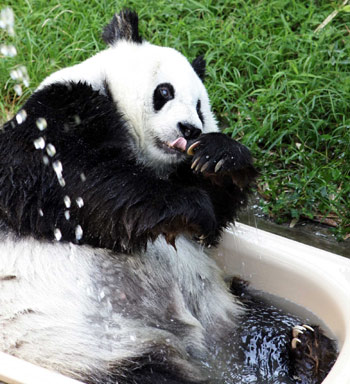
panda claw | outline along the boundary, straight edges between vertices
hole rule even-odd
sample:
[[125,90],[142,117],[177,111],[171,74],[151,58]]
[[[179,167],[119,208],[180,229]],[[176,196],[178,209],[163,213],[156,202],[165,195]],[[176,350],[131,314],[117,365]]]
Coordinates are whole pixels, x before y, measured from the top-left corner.
[[298,331],[304,332],[306,331],[306,327],[299,325],[295,325],[293,328],[293,330],[300,330]]
[[200,141],[196,141],[195,143],[191,144],[189,148],[187,149],[187,153],[189,156],[193,156],[194,154],[194,150],[200,143]]
[[210,161],[208,161],[201,167],[200,172],[204,172],[208,167],[210,163]]
[[199,157],[195,160],[194,160],[191,166],[191,169],[194,169],[199,161],[200,159],[200,157]]
[[293,327],[292,334],[293,338],[297,338],[299,334],[303,334],[304,333],[303,331],[298,328],[300,327]]
[[214,171],[216,173],[220,170],[222,166],[225,161],[226,160],[222,159],[216,164]]
[[313,328],[310,326],[306,324],[304,324],[301,326],[308,330],[312,332],[315,332],[314,328]]
[[292,349],[296,349],[298,344],[301,344],[301,340],[300,339],[295,337],[295,338],[292,339],[291,345]]
[[195,170],[194,168],[195,172],[199,172],[202,166],[202,164],[200,160],[202,159],[199,159],[198,163],[196,165]]

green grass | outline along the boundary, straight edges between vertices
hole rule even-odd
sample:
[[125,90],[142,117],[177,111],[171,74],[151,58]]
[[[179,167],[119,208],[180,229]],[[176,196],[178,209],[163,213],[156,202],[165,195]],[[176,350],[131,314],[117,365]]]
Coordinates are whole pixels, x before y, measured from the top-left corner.
[[[341,12],[317,35],[313,31],[337,6],[329,1],[264,0],[258,1],[228,0],[204,1],[132,0],[127,1],[91,0],[83,3],[79,0],[11,0],[4,3],[14,9],[16,17],[16,36],[12,40],[0,30],[0,38],[14,43],[18,51],[16,58],[0,58],[0,119],[6,119],[19,107],[42,79],[55,70],[85,59],[104,47],[100,39],[100,31],[116,10],[127,7],[137,10],[141,20],[140,28],[144,37],[153,43],[171,46],[180,50],[190,59],[204,52],[208,65],[206,84],[214,110],[226,131],[251,148],[261,174],[258,187],[263,200],[264,211],[279,221],[304,218],[327,221],[338,226],[334,229],[339,239],[350,235],[350,29],[350,13]],[[9,71],[22,63],[26,65],[31,79],[30,87],[19,99],[13,91],[14,82],[9,79]]]

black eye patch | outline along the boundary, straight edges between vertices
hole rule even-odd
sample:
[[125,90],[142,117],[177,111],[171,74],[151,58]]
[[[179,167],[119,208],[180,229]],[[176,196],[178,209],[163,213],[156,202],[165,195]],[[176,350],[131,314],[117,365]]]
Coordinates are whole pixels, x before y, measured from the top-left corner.
[[204,119],[201,109],[201,102],[202,101],[198,100],[196,108],[196,110],[200,120],[201,120],[201,121],[204,126]]
[[174,87],[169,83],[163,83],[158,85],[154,91],[153,96],[153,103],[154,109],[155,111],[159,111],[168,101],[174,99],[175,93]]

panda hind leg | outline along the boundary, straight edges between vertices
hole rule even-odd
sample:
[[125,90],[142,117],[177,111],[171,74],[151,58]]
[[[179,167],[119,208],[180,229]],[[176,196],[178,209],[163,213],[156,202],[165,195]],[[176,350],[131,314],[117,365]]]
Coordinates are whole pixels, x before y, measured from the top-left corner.
[[295,325],[292,330],[292,338],[290,350],[291,374],[298,384],[317,384],[322,382],[334,364],[337,356],[337,352],[335,342],[326,336],[324,334],[320,327],[315,325],[304,325]]

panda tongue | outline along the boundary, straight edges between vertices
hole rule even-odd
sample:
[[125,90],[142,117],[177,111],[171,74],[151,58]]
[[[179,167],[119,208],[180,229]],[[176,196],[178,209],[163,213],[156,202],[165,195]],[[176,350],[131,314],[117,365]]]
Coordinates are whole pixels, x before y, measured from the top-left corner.
[[182,151],[186,151],[186,147],[187,143],[186,139],[182,138],[184,137],[180,137],[174,141],[170,143],[170,147],[176,148],[182,150]]

